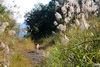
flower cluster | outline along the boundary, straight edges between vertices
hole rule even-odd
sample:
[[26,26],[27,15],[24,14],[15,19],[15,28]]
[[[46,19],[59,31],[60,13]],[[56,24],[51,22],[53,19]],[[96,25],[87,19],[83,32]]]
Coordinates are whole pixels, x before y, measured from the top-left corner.
[[[69,22],[74,20],[75,23],[75,25],[80,26],[81,29],[84,30],[88,29],[90,25],[89,24],[86,20],[86,18],[89,18],[90,13],[92,15],[96,15],[97,17],[100,12],[100,1],[98,0],[78,0],[80,1],[76,0],[67,0],[66,3],[65,1],[63,5],[58,4],[60,3],[56,1],[55,3],[56,7],[62,8],[61,9],[62,14],[58,12],[55,13],[56,21],[55,20],[54,25],[56,25],[58,30],[59,29],[61,31],[66,31],[65,26],[66,28],[66,24],[70,23]],[[64,21],[63,20],[64,24],[58,24],[58,21],[59,23],[62,18]],[[72,25],[71,22],[70,24]],[[74,19],[73,18],[74,16]]]

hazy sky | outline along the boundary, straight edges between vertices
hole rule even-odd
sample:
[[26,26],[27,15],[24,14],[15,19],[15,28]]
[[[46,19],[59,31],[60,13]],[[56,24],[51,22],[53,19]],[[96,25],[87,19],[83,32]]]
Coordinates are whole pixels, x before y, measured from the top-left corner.
[[[34,3],[35,4],[41,3],[46,4],[50,1],[52,0],[15,0],[16,1],[13,0],[6,0],[6,4],[10,4],[13,5],[17,4],[17,7],[21,7],[17,9],[16,8],[12,9],[16,12],[17,11],[21,12],[19,13],[20,14],[18,19],[17,17],[17,22],[20,23],[24,22],[24,18],[25,12],[29,11],[34,7]],[[19,14],[16,14],[15,12],[15,15],[14,13],[15,17]],[[14,3],[12,2],[14,1]]]

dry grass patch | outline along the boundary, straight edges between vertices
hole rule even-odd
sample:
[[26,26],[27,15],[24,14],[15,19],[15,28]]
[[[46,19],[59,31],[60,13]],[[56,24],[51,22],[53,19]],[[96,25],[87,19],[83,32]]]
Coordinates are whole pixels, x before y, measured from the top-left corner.
[[11,59],[10,67],[34,67],[34,66],[31,60],[27,59],[22,53],[16,53],[11,57],[10,61]]

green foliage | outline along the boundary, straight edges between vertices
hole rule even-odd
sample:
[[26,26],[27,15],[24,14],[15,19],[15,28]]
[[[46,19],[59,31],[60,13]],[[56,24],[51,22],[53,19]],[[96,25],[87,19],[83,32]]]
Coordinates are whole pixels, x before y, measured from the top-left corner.
[[0,14],[3,14],[5,11],[5,7],[3,7],[0,3]]
[[0,5],[0,23],[7,22],[9,22],[10,25],[9,28],[13,28],[14,27],[16,23],[14,19],[10,19],[9,16],[9,14],[13,14],[11,13],[13,12],[7,11],[7,8],[1,4]]
[[[70,41],[65,45],[61,45],[63,44],[59,41],[57,40],[54,42],[56,42],[56,46],[53,49],[50,54],[51,54],[49,58],[45,58],[44,62],[42,64],[43,67],[95,67],[93,66],[99,67],[100,65],[99,65],[95,65],[99,63],[100,64],[100,59],[99,61],[100,57],[100,21],[94,17],[93,16],[90,20],[89,18],[90,23],[95,25],[95,27],[94,27],[91,25],[89,29],[90,30],[81,31],[80,29],[76,29],[70,30],[70,29],[65,33],[68,37],[69,39],[70,37]],[[90,33],[93,32],[93,34]]]
[[[54,26],[54,21],[56,20],[55,15],[55,11],[58,11],[60,14],[61,12],[60,8],[56,7],[55,6],[55,1],[58,1],[63,4],[65,0],[53,0],[51,1],[50,1],[48,5],[44,5],[40,4],[38,5],[25,15],[26,20],[25,24],[26,23],[28,30],[28,36],[29,36],[33,39],[37,39],[45,37],[47,37],[47,36],[52,34],[52,31],[57,31],[56,26]],[[57,22],[59,23],[63,23],[64,21],[65,20],[61,19],[61,22]]]
[[38,8],[36,10],[35,8],[30,12],[26,14],[26,25],[28,25],[28,33],[29,31],[30,35],[28,35],[32,37],[32,39],[36,39],[47,36],[51,34],[54,29],[55,31],[55,25],[54,27],[53,23],[55,19],[54,12],[54,7],[52,7],[40,4]]

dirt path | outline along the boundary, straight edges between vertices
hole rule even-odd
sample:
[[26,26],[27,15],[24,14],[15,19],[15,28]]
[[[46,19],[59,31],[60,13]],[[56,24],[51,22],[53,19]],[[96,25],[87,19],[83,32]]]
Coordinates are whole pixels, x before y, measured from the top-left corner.
[[28,51],[26,54],[27,58],[33,61],[33,63],[37,64],[41,64],[41,62],[40,62],[43,58],[44,57],[43,52],[44,51],[38,51],[40,50],[36,51]]
[[32,60],[34,64],[41,64],[41,62],[39,61],[43,60],[44,57],[50,57],[49,51],[47,50],[46,49],[46,48],[51,49],[52,47],[51,46],[53,45],[45,45],[47,46],[40,47],[39,50],[30,51],[30,50],[26,52],[26,57],[31,60]]

